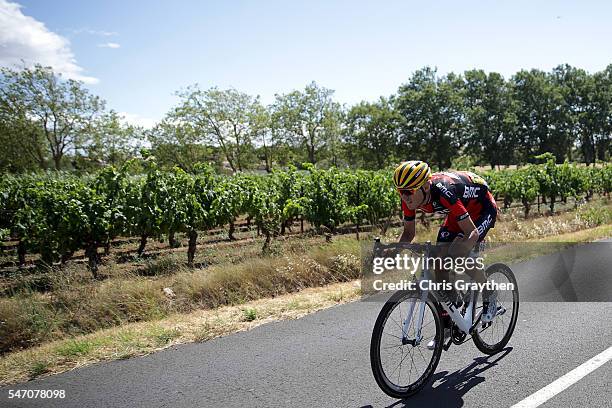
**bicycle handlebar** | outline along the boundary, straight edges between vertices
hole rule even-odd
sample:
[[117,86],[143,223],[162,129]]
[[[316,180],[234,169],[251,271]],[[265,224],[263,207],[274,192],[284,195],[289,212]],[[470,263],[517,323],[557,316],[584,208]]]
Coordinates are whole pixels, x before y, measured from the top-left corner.
[[415,243],[398,242],[385,244],[381,242],[380,238],[378,236],[374,241],[374,250],[388,250],[386,249],[394,250],[399,250],[406,249],[417,253],[424,254],[428,253],[431,249],[431,242],[427,241],[425,244]]

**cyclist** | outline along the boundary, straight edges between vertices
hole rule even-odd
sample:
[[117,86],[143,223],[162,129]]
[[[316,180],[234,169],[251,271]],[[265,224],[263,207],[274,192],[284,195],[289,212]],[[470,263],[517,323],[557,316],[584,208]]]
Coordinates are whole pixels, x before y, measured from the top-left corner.
[[[490,228],[494,227],[497,215],[497,206],[485,180],[474,173],[461,171],[432,173],[428,164],[422,161],[407,161],[399,164],[394,173],[394,184],[400,194],[404,221],[404,228],[399,242],[411,242],[415,236],[415,220],[416,210],[419,209],[427,213],[440,212],[448,214],[437,235],[437,243],[449,243],[448,254],[452,256],[467,256],[474,246],[483,240]],[[483,295],[483,307],[482,322],[486,323],[492,320],[497,309],[494,294],[484,290]],[[483,270],[468,272],[475,281],[481,283],[487,282]],[[443,312],[445,324],[445,338],[450,337],[450,317]],[[432,341],[427,347],[433,348],[436,344]]]

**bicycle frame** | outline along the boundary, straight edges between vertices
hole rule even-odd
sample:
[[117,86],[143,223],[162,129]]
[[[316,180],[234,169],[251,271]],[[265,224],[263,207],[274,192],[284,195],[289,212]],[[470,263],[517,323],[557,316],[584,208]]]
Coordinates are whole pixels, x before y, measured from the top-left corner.
[[[472,317],[476,294],[472,288],[468,291],[469,297],[469,303],[463,315],[455,306],[452,302],[443,302],[436,291],[432,291],[432,294],[442,307],[449,315],[453,322],[456,324],[460,331],[466,334],[470,334],[476,325],[477,321],[473,323]],[[407,340],[407,333],[410,326],[412,317],[417,299],[411,301],[406,319],[404,320],[402,329],[403,337],[402,341],[416,345],[420,343],[422,339],[422,335],[421,331],[422,327],[425,309],[425,305],[430,291],[428,288],[421,291],[421,296],[419,299],[419,309],[416,317],[415,328],[416,335],[414,340]],[[419,288],[421,281],[431,281],[431,272],[427,263],[423,269],[423,273],[419,281]],[[425,257],[429,257],[430,243],[428,242],[426,248]]]

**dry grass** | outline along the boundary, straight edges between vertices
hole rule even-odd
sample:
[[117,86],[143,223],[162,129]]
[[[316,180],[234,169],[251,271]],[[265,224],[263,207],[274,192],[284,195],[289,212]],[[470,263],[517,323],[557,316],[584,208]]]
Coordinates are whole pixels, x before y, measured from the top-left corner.
[[[257,257],[242,263],[216,265],[206,269],[189,269],[177,265],[171,275],[167,264],[159,267],[163,272],[153,278],[129,274],[100,282],[91,282],[84,284],[67,271],[53,276],[53,291],[42,293],[35,291],[23,292],[9,298],[0,299],[0,350],[7,351],[33,346],[44,342],[95,331],[132,322],[160,319],[174,313],[183,313],[202,308],[211,309],[226,305],[240,304],[260,298],[276,296],[326,284],[356,279],[359,274],[359,246],[347,239],[309,248],[297,247],[281,256],[269,257]],[[164,292],[165,287],[171,289],[171,296]]]
[[175,314],[154,322],[132,323],[86,335],[82,335],[71,339],[61,340],[0,357],[0,386],[23,381],[40,376],[58,373],[100,361],[127,358],[150,353],[177,344],[198,341],[205,341],[216,337],[249,329],[274,320],[293,319],[328,307],[357,299],[360,294],[359,281],[343,282],[322,287],[305,289],[297,293],[257,300],[237,306],[226,306],[211,310],[200,310],[186,314]]

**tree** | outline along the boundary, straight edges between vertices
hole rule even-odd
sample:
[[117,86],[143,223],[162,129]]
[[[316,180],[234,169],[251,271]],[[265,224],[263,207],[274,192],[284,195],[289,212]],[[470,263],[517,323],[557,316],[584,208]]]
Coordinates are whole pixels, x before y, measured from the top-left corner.
[[508,164],[513,162],[514,145],[516,144],[515,135],[516,117],[514,111],[514,106],[509,87],[501,75],[494,72],[487,74],[482,70],[471,70],[464,73],[465,84],[466,140],[469,151],[480,159],[490,164],[492,169],[500,163]]
[[275,142],[277,130],[269,110],[257,101],[254,105],[251,116],[252,125],[251,129],[252,135],[252,140],[259,145],[258,149],[258,158],[264,161],[266,171],[271,173],[273,165],[273,145]]
[[44,144],[44,136],[41,130],[23,116],[13,115],[8,114],[6,110],[0,108],[0,171],[21,172],[38,168],[45,168],[47,164],[47,157]]
[[559,127],[565,131],[567,135],[567,156],[571,161],[572,155],[572,148],[576,142],[580,139],[580,135],[584,133],[586,137],[593,132],[593,123],[590,122],[588,113],[593,94],[593,79],[584,70],[575,68],[567,64],[555,67],[552,72],[551,77],[553,82],[558,88],[562,96],[564,101],[559,110],[563,115],[564,123]]
[[204,139],[196,127],[173,120],[169,118],[165,118],[152,129],[146,132],[146,136],[151,144],[152,153],[157,159],[159,163],[170,167],[177,166],[188,172],[193,173],[197,163],[202,163],[214,160],[213,148],[206,146],[202,143]]
[[284,95],[276,95],[276,100],[273,106],[275,119],[279,124],[285,140],[295,147],[305,148],[307,152],[307,160],[311,163],[316,163],[320,152],[331,145],[338,132],[338,122],[340,105],[332,100],[334,90],[320,87],[313,81],[305,87],[303,92],[297,90]]
[[44,154],[38,151],[39,131],[43,134],[45,142],[56,169],[60,169],[63,156],[72,148],[76,151],[87,145],[94,121],[104,110],[104,102],[99,97],[91,95],[80,83],[70,79],[64,82],[60,73],[56,75],[50,67],[36,66],[18,71],[7,68],[0,68],[0,104],[4,116],[10,117],[27,131],[23,133],[28,136],[29,148],[44,168]]
[[365,167],[379,169],[397,161],[395,157],[399,136],[399,126],[400,118],[389,99],[382,97],[375,103],[362,102],[354,106],[348,111],[346,133],[348,143],[356,148],[354,154],[359,159],[359,163]]
[[179,106],[167,115],[167,119],[185,126],[193,127],[192,131],[205,137],[203,139],[220,147],[232,171],[241,171],[249,167],[253,157],[252,132],[253,122],[258,99],[233,89],[221,90],[214,87],[204,91],[200,90],[198,86],[194,85],[186,90],[176,94],[182,99]]
[[612,155],[612,145],[611,141],[612,127],[612,63],[602,71],[595,73],[593,77],[595,93],[593,97],[595,106],[594,131],[595,136],[594,141],[594,145],[597,153],[597,157],[601,160],[609,160]]
[[452,73],[437,79],[435,70],[427,67],[414,73],[409,82],[400,86],[396,101],[396,108],[402,117],[401,129],[403,134],[400,139],[400,146],[399,153],[405,158],[417,158],[430,161],[441,169],[450,167],[452,159],[460,149],[463,141],[463,102],[461,92],[462,83],[460,78]]
[[142,146],[142,141],[144,138],[144,130],[139,127],[123,123],[120,115],[113,110],[100,116],[93,127],[91,136],[92,141],[85,149],[88,159],[104,164],[109,164],[115,166],[119,166],[125,163],[129,159],[135,157]]
[[512,77],[513,89],[513,94],[517,104],[517,134],[520,145],[518,147],[524,161],[539,153],[552,152],[556,158],[557,162],[562,162],[571,144],[571,138],[568,129],[569,118],[568,111],[564,109],[565,103],[561,89],[553,80],[551,76],[542,71],[533,69],[529,71],[522,70]]

